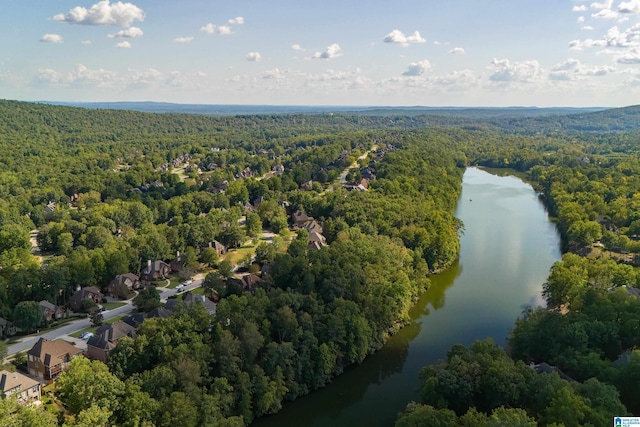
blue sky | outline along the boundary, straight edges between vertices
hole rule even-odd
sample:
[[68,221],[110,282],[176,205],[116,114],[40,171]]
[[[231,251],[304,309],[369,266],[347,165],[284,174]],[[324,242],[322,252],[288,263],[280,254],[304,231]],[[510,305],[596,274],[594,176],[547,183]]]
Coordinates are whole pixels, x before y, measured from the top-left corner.
[[206,0],[135,0],[129,1],[90,0],[2,0],[0,22],[0,99],[75,101],[156,101],[215,104],[335,105],[517,106],[622,106],[640,103],[640,0],[448,0],[344,1],[238,0],[225,2]]

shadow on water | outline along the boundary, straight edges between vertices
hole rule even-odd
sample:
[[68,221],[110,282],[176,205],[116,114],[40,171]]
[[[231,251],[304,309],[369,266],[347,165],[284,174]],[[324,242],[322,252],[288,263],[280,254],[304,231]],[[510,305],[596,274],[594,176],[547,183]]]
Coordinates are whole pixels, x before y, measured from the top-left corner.
[[460,261],[450,269],[431,277],[431,288],[422,295],[410,312],[411,322],[393,337],[376,353],[367,358],[362,364],[351,368],[326,387],[285,405],[279,413],[256,420],[256,426],[293,426],[336,427],[362,425],[373,427],[393,425],[396,416],[409,401],[419,399],[419,369],[444,357],[453,344],[469,345],[475,340],[490,336],[503,346],[515,318],[521,314],[523,305],[539,305],[541,288],[551,266],[560,256],[558,235],[532,187],[513,177],[502,178],[471,167],[464,173],[462,194],[455,213],[465,224],[465,233],[461,239]]
[[[361,364],[348,369],[327,386],[295,401],[285,403],[283,410],[276,414],[263,417],[253,422],[253,426],[328,426],[349,425],[340,423],[336,424],[336,420],[345,418],[343,413],[346,409],[357,405],[370,388],[377,386],[406,369],[406,363],[411,342],[420,334],[425,316],[443,308],[446,302],[446,294],[462,271],[461,265],[457,262],[451,268],[431,278],[431,286],[420,298],[410,311],[411,322],[387,341],[382,349],[370,356]],[[412,379],[417,379],[413,371],[410,375]]]

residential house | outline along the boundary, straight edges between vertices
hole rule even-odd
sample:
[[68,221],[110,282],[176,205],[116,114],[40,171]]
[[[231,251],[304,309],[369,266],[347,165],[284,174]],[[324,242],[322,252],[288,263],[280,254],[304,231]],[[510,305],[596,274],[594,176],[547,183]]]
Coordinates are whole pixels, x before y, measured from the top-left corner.
[[11,322],[3,318],[0,318],[0,338],[7,338],[12,336],[16,334],[17,332],[17,327]]
[[179,272],[183,270],[185,266],[186,262],[186,256],[178,251],[176,255],[176,258],[169,263],[172,272]]
[[327,245],[326,240],[326,238],[320,233],[316,231],[309,232],[307,249],[314,250],[320,250],[322,247]]
[[27,352],[27,363],[28,371],[30,375],[44,379],[46,381],[54,381],[58,375],[66,370],[71,359],[75,356],[81,355],[83,350],[63,340],[49,340],[41,337],[38,342]]
[[9,372],[3,369],[0,373],[0,392],[2,398],[9,398],[16,396],[18,404],[25,404],[31,402],[35,402],[41,400],[41,386],[40,382],[17,372]]
[[207,248],[214,248],[218,254],[219,257],[225,255],[227,252],[227,248],[217,240],[212,240],[214,241],[209,242],[208,246],[201,248],[201,251]]
[[154,309],[144,315],[145,319],[156,318],[167,318],[171,316],[173,314],[172,311],[166,308],[161,306]]
[[98,288],[91,286],[80,289],[77,291],[70,297],[69,302],[69,308],[74,311],[78,312],[82,311],[82,300],[89,299],[99,305],[103,297],[103,295]]
[[135,327],[121,320],[120,320],[111,324],[104,324],[97,329],[93,336],[87,342],[87,356],[92,359],[101,360],[102,362],[106,362],[110,353],[116,346],[118,341],[125,336],[135,339],[137,336]]
[[151,260],[148,260],[147,265],[143,270],[140,275],[140,280],[145,283],[149,284],[155,280],[164,279],[169,275],[171,271],[171,267],[166,263],[162,261],[158,260],[151,262]]
[[309,234],[309,241],[312,242],[319,242],[322,246],[326,245],[326,238],[321,234],[315,231],[310,233]]
[[61,319],[65,313],[65,308],[61,307],[55,305],[46,300],[39,301],[39,306],[41,309],[43,314],[43,318],[48,322],[55,320]]
[[176,299],[172,299],[168,300],[166,304],[166,308],[174,312],[178,305],[182,303],[187,305],[196,304],[203,304],[206,311],[212,316],[216,314],[216,304],[203,295],[190,293],[186,293],[184,296],[182,301]]
[[316,221],[312,220],[307,222],[302,226],[310,233],[311,233],[315,232],[319,234],[322,234],[323,230],[322,226]]
[[114,298],[125,298],[128,293],[133,290],[141,288],[140,280],[138,276],[132,273],[127,273],[125,274],[117,275],[107,286],[107,291],[108,295]]
[[141,324],[143,323],[145,319],[145,315],[142,313],[133,313],[122,318],[122,321],[135,328],[136,328]]
[[538,374],[551,374],[554,372],[558,374],[561,379],[571,382],[575,382],[575,380],[567,375],[555,366],[550,365],[545,362],[538,364],[534,364],[532,361],[529,366]]
[[303,210],[298,210],[292,215],[292,219],[295,226],[299,228],[304,226],[304,224],[310,221],[312,221],[315,219],[312,217],[307,215],[307,213]]
[[254,274],[247,274],[249,275],[244,275],[241,279],[243,285],[243,289],[244,291],[253,293],[254,292],[256,287],[258,287],[261,281],[262,281],[261,278]]

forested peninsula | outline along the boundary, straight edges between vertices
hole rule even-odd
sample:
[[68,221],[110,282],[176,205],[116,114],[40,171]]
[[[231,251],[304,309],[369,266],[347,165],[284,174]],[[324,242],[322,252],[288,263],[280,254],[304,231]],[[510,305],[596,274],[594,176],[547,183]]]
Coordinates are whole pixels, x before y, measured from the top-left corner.
[[[429,276],[449,267],[458,256],[463,225],[453,216],[467,165],[510,168],[523,174],[540,192],[563,237],[568,254],[554,266],[543,291],[549,308],[528,309],[516,322],[506,350],[483,340],[470,348],[454,347],[445,361],[423,369],[422,402],[408,404],[396,425],[577,425],[599,425],[613,416],[640,412],[635,399],[640,382],[640,302],[632,292],[640,282],[636,269],[640,230],[637,107],[572,116],[488,118],[414,115],[302,114],[219,117],[86,109],[0,100],[0,317],[24,334],[76,317],[89,316],[99,325],[101,314],[89,303],[69,309],[77,290],[95,288],[118,299],[132,299],[140,314],[134,331],[113,342],[105,362],[77,356],[43,393],[45,405],[36,409],[9,399],[0,400],[0,421],[47,426],[241,426],[281,409],[283,403],[321,388],[350,366],[362,362],[408,321],[408,311],[421,293],[429,290]],[[156,261],[177,267],[164,277],[150,279],[133,290],[111,285],[115,278],[130,274],[141,279]],[[205,277],[200,288],[162,300],[158,289],[188,282],[197,274]],[[63,320],[46,319],[39,305],[43,300],[64,310]],[[563,374],[538,375],[529,363],[552,365]],[[18,355],[6,369],[24,369],[25,357]],[[162,308],[167,315],[145,316]]]

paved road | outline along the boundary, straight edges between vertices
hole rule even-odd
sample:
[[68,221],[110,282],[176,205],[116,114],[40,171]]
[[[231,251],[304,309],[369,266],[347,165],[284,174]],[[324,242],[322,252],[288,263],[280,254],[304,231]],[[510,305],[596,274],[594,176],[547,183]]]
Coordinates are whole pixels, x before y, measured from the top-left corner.
[[[60,338],[76,342],[80,348],[86,347],[80,339],[70,337],[70,334],[89,327],[90,325],[90,318],[79,319],[54,330],[46,331],[39,334],[30,335],[21,339],[20,341],[8,347],[8,356],[12,356],[22,351],[28,350],[42,337],[52,340]],[[103,312],[105,320],[128,314],[135,309],[134,308],[130,299],[125,305],[108,311]],[[204,278],[204,274],[199,274],[195,276],[192,284],[185,287],[183,291],[191,290],[201,286]],[[165,302],[169,296],[177,294],[176,289],[169,289],[163,290],[160,287],[161,293],[161,301]]]

